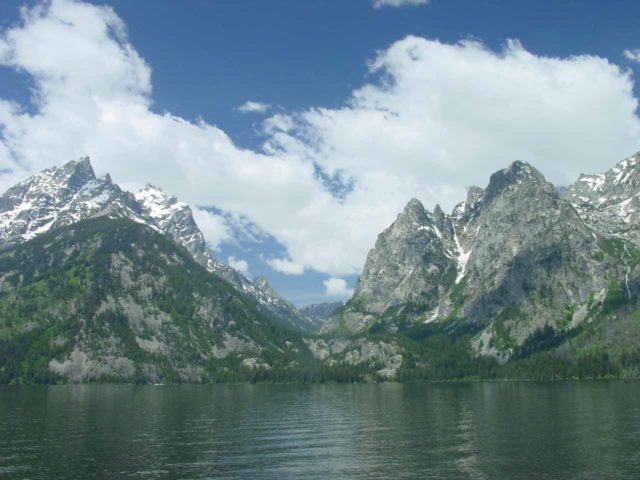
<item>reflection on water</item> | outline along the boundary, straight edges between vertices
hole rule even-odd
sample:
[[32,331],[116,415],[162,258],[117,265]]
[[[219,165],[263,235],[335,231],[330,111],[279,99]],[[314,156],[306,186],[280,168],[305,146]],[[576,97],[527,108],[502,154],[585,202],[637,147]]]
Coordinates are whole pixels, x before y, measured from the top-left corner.
[[508,478],[638,478],[640,463],[640,383],[617,381],[536,383],[492,382],[415,384],[287,386],[283,385],[149,386],[73,386],[0,388],[0,478],[460,478],[485,479]]

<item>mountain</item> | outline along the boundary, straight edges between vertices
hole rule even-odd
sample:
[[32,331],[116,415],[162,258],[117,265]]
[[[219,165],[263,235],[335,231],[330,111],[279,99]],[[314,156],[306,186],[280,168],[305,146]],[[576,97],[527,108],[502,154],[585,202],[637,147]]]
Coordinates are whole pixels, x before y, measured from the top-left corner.
[[65,381],[80,382],[93,381],[194,382],[249,378],[258,371],[286,371],[299,367],[301,361],[313,358],[299,335],[282,327],[262,311],[256,302],[195,261],[190,253],[150,226],[125,218],[113,219],[101,216],[75,222],[0,252],[0,383]]
[[326,322],[322,330],[325,334],[358,336],[381,331],[392,333],[407,331],[420,324],[451,332],[474,332],[468,342],[473,352],[495,358],[502,363],[519,354],[543,333],[553,330],[556,342],[579,332],[583,321],[590,325],[610,312],[612,303],[622,307],[638,301],[632,284],[637,276],[640,253],[636,204],[640,191],[638,155],[622,162],[604,175],[583,176],[560,197],[554,187],[531,165],[518,161],[492,175],[486,188],[470,187],[466,200],[457,205],[449,215],[437,207],[431,213],[416,199],[411,200],[393,224],[380,234],[366,261],[352,298]]
[[343,306],[343,302],[339,301],[334,302],[327,302],[308,305],[300,309],[300,313],[313,321],[316,328],[320,328],[325,321],[337,310]]
[[0,199],[0,246],[14,245],[31,239],[38,235],[92,216],[101,212],[110,205],[124,209],[137,217],[140,212],[137,203],[131,194],[123,191],[113,183],[108,175],[97,179],[87,156],[79,161],[72,161],[59,168],[55,167],[41,172],[21,182],[8,190]]
[[231,283],[235,288],[257,300],[261,309],[286,326],[306,330],[311,328],[310,322],[271,288],[261,289],[260,285],[252,282],[239,272],[215,259],[195,221],[190,206],[168,195],[159,188],[149,184],[134,194],[124,191],[106,175],[97,179],[88,157],[76,161],[71,161],[61,167],[47,169],[10,188],[0,199],[0,247],[12,246],[29,240],[43,233],[95,216],[107,216],[111,218],[125,217],[146,225],[166,235],[190,253],[196,262]]
[[265,277],[256,277],[252,284],[254,290],[248,292],[253,296],[258,299],[261,305],[266,305],[270,313],[282,324],[299,331],[308,333],[314,330],[314,326],[313,322],[295,307],[295,306],[284,299],[271,287]]
[[640,188],[640,157],[634,154],[601,175],[582,175],[574,184],[559,192],[530,164],[518,161],[492,175],[486,188],[470,187],[464,200],[447,213],[437,205],[430,211],[417,199],[411,199],[392,224],[382,232],[369,253],[352,298],[345,304],[318,304],[300,310],[279,296],[263,277],[251,280],[215,259],[195,221],[189,206],[150,184],[134,194],[122,190],[107,176],[96,178],[88,158],[44,171],[9,189],[0,199],[0,383],[125,381],[130,382],[180,382],[261,380],[318,382],[486,378],[640,377],[640,247],[637,211]]
[[581,216],[593,229],[606,236],[614,236],[636,244],[640,243],[640,152],[620,162],[605,173],[593,175],[580,175],[579,179],[565,191],[563,197],[571,203]]

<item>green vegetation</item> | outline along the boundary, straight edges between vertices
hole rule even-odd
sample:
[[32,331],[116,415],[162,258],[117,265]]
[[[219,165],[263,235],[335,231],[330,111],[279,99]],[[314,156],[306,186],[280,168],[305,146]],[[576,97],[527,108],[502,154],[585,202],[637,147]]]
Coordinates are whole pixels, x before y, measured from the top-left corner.
[[[385,367],[375,359],[354,365],[340,359],[330,363],[315,359],[301,334],[287,330],[262,313],[255,302],[194,262],[189,254],[158,233],[130,221],[100,218],[80,222],[0,253],[0,384],[56,383],[68,380],[49,367],[53,361],[62,364],[79,350],[90,352],[101,373],[81,379],[90,382],[351,382],[380,380],[375,372]],[[590,298],[589,320],[574,329],[567,328],[576,307],[568,308],[558,326],[544,325],[518,346],[509,326],[525,317],[518,308],[507,308],[492,322],[492,347],[512,354],[509,361],[501,365],[494,358],[478,356],[470,344],[483,327],[457,317],[457,310],[443,322],[415,323],[414,318],[425,313],[422,306],[409,303],[385,313],[400,329],[392,334],[383,320],[372,325],[364,335],[349,335],[347,340],[391,343],[404,357],[396,376],[399,381],[445,380],[590,378],[640,376],[640,313],[628,299],[620,282],[612,282],[602,303]],[[232,351],[221,359],[212,352],[224,346],[225,334],[260,345],[259,353]],[[465,303],[465,279],[453,287],[450,297],[454,307]],[[123,372],[107,368],[116,358],[133,367]],[[250,368],[251,358],[270,367]],[[612,346],[611,336],[625,340]],[[617,244],[607,246],[617,252]],[[611,328],[621,329],[610,335]],[[142,348],[149,344],[159,348]]]

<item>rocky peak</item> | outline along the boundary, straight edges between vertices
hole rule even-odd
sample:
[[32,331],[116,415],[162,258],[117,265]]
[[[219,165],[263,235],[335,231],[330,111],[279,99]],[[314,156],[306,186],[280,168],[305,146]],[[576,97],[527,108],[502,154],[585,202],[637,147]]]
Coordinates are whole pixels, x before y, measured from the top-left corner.
[[95,173],[91,164],[89,156],[86,156],[76,161],[71,161],[57,169],[55,167],[51,170],[59,172],[63,175],[60,176],[66,177],[69,185],[79,187],[83,185],[87,182],[96,178]]
[[619,162],[611,169],[604,173],[589,175],[581,174],[577,181],[566,190],[563,197],[569,200],[574,206],[595,209],[604,208],[629,199],[640,192],[640,152]]
[[295,307],[281,297],[268,283],[264,277],[258,277],[252,282],[239,272],[229,266],[217,261],[208,246],[202,233],[194,220],[191,208],[185,203],[181,202],[174,196],[169,195],[155,185],[146,184],[135,196],[148,220],[173,238],[175,242],[187,249],[198,263],[235,286],[240,291],[254,298],[282,323],[301,329],[310,329],[310,324],[299,312]]
[[147,210],[148,214],[154,218],[162,218],[171,214],[172,207],[176,206],[179,208],[188,208],[187,204],[178,201],[175,196],[170,196],[160,188],[152,184],[148,183],[134,195],[136,200],[141,203],[143,207]]
[[108,175],[96,178],[88,156],[79,160],[69,162],[60,167],[53,167],[36,174],[11,188],[0,198],[0,245],[10,245],[28,240],[53,228],[69,224],[95,214],[100,211],[115,198],[123,197],[124,193],[113,183]]
[[[379,235],[374,248],[369,252],[362,272],[356,284],[353,298],[321,328],[323,332],[338,328],[346,328],[353,332],[361,331],[377,321],[382,321],[389,328],[397,328],[395,322],[400,318],[418,317],[427,320],[437,306],[442,278],[456,271],[456,261],[451,252],[453,246],[451,221],[438,206],[431,215],[418,199],[411,199],[392,225]],[[396,306],[413,305],[411,311],[404,312]]]
[[640,243],[640,230],[635,227],[640,220],[640,152],[619,162],[611,169],[603,173],[591,175],[581,174],[577,181],[566,189],[562,197],[570,202],[583,220],[595,231],[604,235],[615,235],[622,239],[636,243]]
[[431,215],[429,213],[418,199],[412,198],[407,204],[402,213],[398,217],[397,222],[412,224],[417,226],[424,225],[432,221]]
[[155,226],[168,235],[177,243],[182,246],[193,256],[196,261],[209,270],[222,276],[227,280],[235,284],[242,283],[241,275],[235,271],[229,272],[218,263],[207,246],[204,236],[194,220],[191,208],[185,203],[179,202],[175,196],[169,195],[159,187],[147,183],[142,189],[135,193],[134,197],[139,204],[143,214],[148,223]]
[[489,183],[483,194],[482,202],[486,205],[490,204],[495,198],[504,192],[519,189],[525,188],[529,190],[541,190],[556,195],[555,188],[544,177],[538,170],[526,162],[520,161],[514,161],[508,168],[500,170],[491,175]]

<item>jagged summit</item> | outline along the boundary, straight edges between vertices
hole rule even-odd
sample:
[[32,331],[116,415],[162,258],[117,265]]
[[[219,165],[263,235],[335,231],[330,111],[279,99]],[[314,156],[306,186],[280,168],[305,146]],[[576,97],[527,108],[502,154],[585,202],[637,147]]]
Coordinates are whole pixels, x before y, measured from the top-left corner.
[[515,161],[507,168],[498,171],[491,175],[488,186],[484,191],[483,198],[483,204],[490,204],[497,196],[507,189],[511,189],[519,187],[523,185],[527,188],[541,189],[549,192],[556,193],[553,187],[536,168],[523,161]]
[[417,198],[412,198],[405,207],[402,213],[399,214],[396,222],[405,223],[416,226],[421,226],[432,222],[431,214],[426,210],[421,202]]
[[568,187],[563,194],[563,198],[569,201],[583,219],[591,225],[594,230],[603,235],[613,235],[630,242],[640,242],[640,153],[635,154],[619,162],[612,168],[604,173],[589,175],[581,174],[577,181]]
[[600,208],[607,207],[625,200],[631,195],[635,194],[640,185],[640,152],[619,162],[611,169],[603,173],[590,175],[581,174],[577,181],[566,189],[564,196],[577,206],[590,206],[594,208]]
[[404,213],[413,212],[421,212],[425,210],[423,205],[421,201],[414,197],[414,198],[410,199],[406,206],[405,207]]
[[52,229],[69,224],[96,214],[117,199],[126,202],[126,194],[116,185],[112,183],[111,178],[107,175],[97,179],[88,157],[69,162],[60,167],[53,167],[42,171],[8,189],[0,199],[0,245],[9,245],[25,241]]
[[115,218],[125,217],[146,225],[155,230],[168,236],[177,244],[188,251],[199,264],[227,281],[240,291],[254,298],[278,319],[289,325],[306,327],[308,322],[293,306],[284,300],[271,287],[261,289],[237,271],[217,261],[206,243],[204,236],[195,221],[189,205],[166,193],[158,186],[147,184],[133,195],[113,183],[109,174],[97,178],[88,156],[57,167],[52,167],[34,175],[11,188],[0,198],[0,248],[24,242],[53,229],[96,216]]

